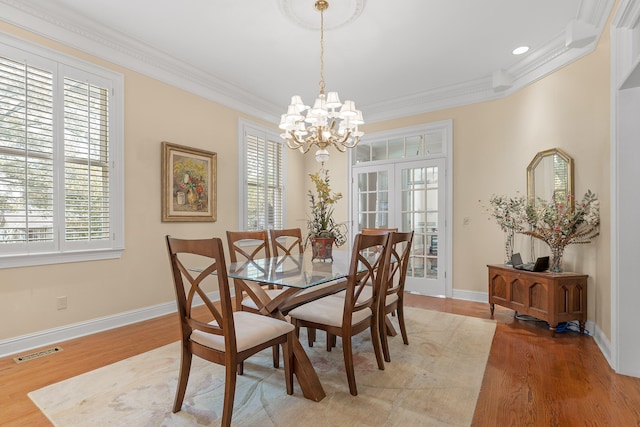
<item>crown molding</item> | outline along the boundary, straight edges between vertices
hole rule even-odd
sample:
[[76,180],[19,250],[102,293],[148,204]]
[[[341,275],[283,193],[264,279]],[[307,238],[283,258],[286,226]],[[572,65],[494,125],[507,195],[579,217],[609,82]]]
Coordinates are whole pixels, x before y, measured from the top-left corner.
[[[216,78],[135,40],[125,38],[119,33],[103,26],[82,27],[83,18],[68,11],[57,9],[55,16],[50,10],[28,6],[17,0],[0,0],[0,19],[11,24],[125,68],[135,71],[267,122],[278,123],[281,107],[258,97],[225,81]],[[577,20],[595,27],[598,36],[584,47],[568,48],[565,44],[566,30],[559,34],[547,44],[526,55],[523,59],[506,69],[494,71],[509,76],[509,85],[494,87],[492,75],[476,80],[431,90],[374,104],[360,105],[369,123],[387,120],[501,98],[511,94],[593,51],[603,30],[615,0],[582,0],[578,13]]]

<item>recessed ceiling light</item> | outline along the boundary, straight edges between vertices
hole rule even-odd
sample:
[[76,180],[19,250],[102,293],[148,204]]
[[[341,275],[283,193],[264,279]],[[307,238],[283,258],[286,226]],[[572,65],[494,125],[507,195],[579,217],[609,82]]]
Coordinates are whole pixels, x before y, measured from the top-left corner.
[[527,46],[522,46],[514,49],[512,52],[515,55],[520,55],[526,53],[529,49],[529,47]]

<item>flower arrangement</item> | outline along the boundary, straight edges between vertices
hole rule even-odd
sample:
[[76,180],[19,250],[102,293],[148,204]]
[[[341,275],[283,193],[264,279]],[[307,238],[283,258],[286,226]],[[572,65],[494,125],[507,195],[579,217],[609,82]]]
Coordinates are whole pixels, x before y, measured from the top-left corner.
[[203,182],[202,178],[195,178],[186,173],[183,178],[183,182],[179,183],[178,187],[182,190],[190,191],[189,190],[195,191],[199,196],[204,190]]
[[199,162],[192,159],[185,159],[174,163],[173,171],[174,181],[174,190],[180,204],[183,204],[186,196],[186,201],[193,206],[206,194],[207,184],[205,177],[207,173],[204,162]]
[[535,203],[528,203],[525,209],[526,220],[531,226],[531,230],[523,230],[518,232],[540,239],[548,244],[552,252],[550,271],[561,271],[560,264],[565,247],[571,244],[583,244],[588,243],[599,234],[600,217],[599,212],[599,202],[595,193],[588,190],[580,203],[574,201],[573,195],[561,196],[555,194],[550,202],[538,198]]
[[511,197],[503,195],[493,195],[489,201],[490,206],[487,210],[490,216],[495,219],[498,224],[505,234],[505,251],[506,263],[509,264],[513,254],[515,233],[523,231],[526,223],[526,199],[521,196]]
[[328,170],[321,169],[318,173],[308,175],[315,186],[315,194],[310,189],[308,194],[311,208],[311,217],[307,222],[308,230],[308,234],[305,240],[305,247],[311,239],[319,237],[330,238],[335,238],[334,244],[338,247],[347,242],[347,229],[345,223],[337,224],[333,218],[334,206],[342,197],[342,193],[332,193],[329,182],[329,177]]

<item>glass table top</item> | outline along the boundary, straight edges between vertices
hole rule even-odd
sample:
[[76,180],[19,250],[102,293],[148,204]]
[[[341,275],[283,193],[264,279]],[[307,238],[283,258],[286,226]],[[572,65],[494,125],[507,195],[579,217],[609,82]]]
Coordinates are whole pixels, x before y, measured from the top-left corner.
[[311,261],[312,255],[309,251],[299,255],[274,257],[242,262],[236,262],[228,264],[228,277],[233,278],[253,281],[263,283],[303,289],[342,278],[348,276],[351,253],[347,251],[333,249],[333,262],[317,260]]

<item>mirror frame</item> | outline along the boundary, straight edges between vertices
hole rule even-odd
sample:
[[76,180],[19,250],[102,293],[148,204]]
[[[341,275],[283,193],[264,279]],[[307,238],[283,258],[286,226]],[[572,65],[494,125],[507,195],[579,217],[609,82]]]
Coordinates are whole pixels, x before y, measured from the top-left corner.
[[554,148],[538,152],[528,166],[527,169],[527,199],[535,201],[536,197],[540,197],[547,200],[547,195],[535,195],[535,169],[544,158],[557,155],[566,161],[568,165],[568,174],[567,181],[569,194],[573,196],[575,195],[574,188],[574,159],[562,150],[558,148]]

